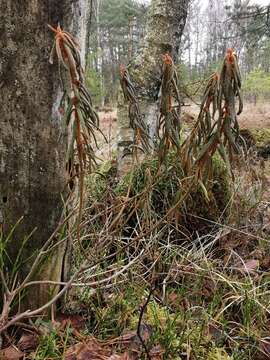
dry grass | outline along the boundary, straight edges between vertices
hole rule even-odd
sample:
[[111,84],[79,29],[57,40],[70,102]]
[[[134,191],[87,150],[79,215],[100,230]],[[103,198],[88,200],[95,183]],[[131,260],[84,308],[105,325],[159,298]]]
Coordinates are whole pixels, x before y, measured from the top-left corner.
[[[270,127],[270,104],[265,102],[263,103],[257,103],[255,106],[253,103],[249,103],[245,102],[243,111],[238,117],[240,128],[245,128],[249,129],[258,128],[265,128]],[[187,123],[193,123],[193,117],[195,120],[199,112],[199,107],[195,104],[187,104],[191,106],[183,107],[184,118]]]
[[107,111],[99,111],[98,113],[100,121],[100,126],[101,130],[107,138],[108,142],[109,143],[105,143],[103,136],[98,136],[99,147],[96,152],[97,157],[102,160],[111,160],[116,151],[117,139],[117,112],[116,108],[112,108]]
[[[99,139],[100,148],[97,152],[97,156],[103,160],[111,159],[113,154],[115,153],[117,141],[117,112],[116,108],[113,108],[109,111],[101,111],[98,113],[100,120],[100,127],[102,131],[109,140],[108,144],[105,143],[100,135]],[[240,128],[245,128],[249,129],[258,128],[265,128],[270,127],[270,104],[266,103],[258,103],[255,105],[252,103],[245,103],[243,113],[238,117],[239,121]],[[199,106],[190,103],[189,106],[182,108],[182,121],[186,124],[191,126],[197,117],[199,110]]]
[[239,121],[241,128],[246,128],[250,129],[255,128],[269,128],[270,126],[270,104],[268,103],[259,103],[256,105],[249,103],[245,104],[245,105],[243,113],[239,116]]

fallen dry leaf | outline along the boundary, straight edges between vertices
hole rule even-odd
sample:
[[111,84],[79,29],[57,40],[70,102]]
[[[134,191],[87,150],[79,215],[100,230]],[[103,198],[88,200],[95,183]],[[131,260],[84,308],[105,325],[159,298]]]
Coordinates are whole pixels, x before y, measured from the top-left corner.
[[175,292],[171,292],[170,294],[169,292],[168,298],[168,302],[169,300],[170,304],[175,305],[179,299],[179,294],[178,294]]
[[216,291],[216,283],[211,279],[206,278],[203,280],[203,284],[201,294],[202,295],[207,298],[212,298]]
[[131,356],[130,358],[127,352],[123,353],[125,354],[119,355],[114,354],[109,357],[108,360],[133,360]]
[[70,314],[58,313],[55,320],[60,323],[62,327],[64,327],[68,326],[68,325],[77,330],[81,330],[85,329],[85,320],[82,316],[78,315],[74,315]]
[[28,352],[33,351],[36,349],[39,343],[39,339],[37,334],[28,333],[24,333],[26,334],[23,334],[18,342],[17,346],[19,350]]
[[[138,350],[141,346],[141,341],[138,336],[136,331],[130,331],[125,333],[119,337],[108,342],[112,345],[114,344],[118,344],[123,347],[124,346],[134,351]],[[142,324],[140,327],[140,334],[144,342],[148,341],[151,335],[152,331],[150,326],[146,324]]]
[[23,358],[24,354],[23,352],[22,352],[14,346],[8,346],[10,347],[0,350],[0,360],[18,360]]
[[160,345],[156,345],[158,346],[154,346],[150,351],[149,354],[151,358],[151,360],[163,360],[164,350],[165,349],[162,349]]
[[232,231],[231,231],[224,235],[225,236],[220,237],[219,244],[219,248],[225,250],[229,250],[234,249],[241,245],[241,244],[245,243],[246,240],[238,235],[236,232]]
[[242,265],[241,271],[242,270],[244,272],[253,272],[258,269],[260,264],[258,260],[252,259],[247,261]]
[[96,339],[92,338],[85,343],[79,343],[69,348],[65,355],[65,360],[108,360],[109,356],[111,355],[111,351],[100,345]]
[[268,256],[269,257],[264,257],[261,261],[261,265],[260,263],[262,270],[269,270],[270,266],[270,257]]

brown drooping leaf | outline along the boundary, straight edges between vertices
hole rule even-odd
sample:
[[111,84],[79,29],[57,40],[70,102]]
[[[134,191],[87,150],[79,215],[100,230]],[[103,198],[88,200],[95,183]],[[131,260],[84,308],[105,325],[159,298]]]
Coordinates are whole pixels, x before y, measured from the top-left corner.
[[[239,126],[237,116],[243,111],[243,104],[241,92],[241,80],[237,57],[236,53],[233,49],[229,48],[226,53],[220,72],[212,74],[208,81],[203,96],[199,114],[196,122],[193,128],[181,147],[181,156],[185,171],[187,175],[191,175],[196,174],[196,179],[203,181],[203,186],[208,180],[212,180],[213,172],[213,157],[215,153],[218,153],[233,176],[231,165],[232,161],[240,152],[239,146],[237,142],[239,135]],[[236,109],[236,99],[238,99],[238,112]]]
[[[85,85],[85,79],[82,67],[79,46],[77,40],[69,33],[65,31],[58,24],[57,28],[48,25],[50,29],[54,32],[55,37],[49,62],[53,64],[53,56],[57,55],[59,66],[63,67],[67,71],[70,81],[65,86],[64,93],[60,103],[61,112],[64,112],[63,121],[70,134],[68,140],[66,165],[70,178],[70,183],[76,175],[79,180],[79,209],[77,221],[77,235],[80,240],[80,231],[79,227],[82,216],[84,192],[84,178],[86,171],[91,170],[92,166],[96,164],[96,159],[92,141],[98,147],[96,135],[97,131],[102,134],[107,143],[107,140],[99,128],[99,117],[93,106],[91,95]],[[62,78],[60,83],[65,84]],[[61,78],[61,71],[59,71],[60,76]]]
[[144,120],[143,114],[141,112],[137,97],[135,88],[132,82],[129,74],[127,70],[124,65],[120,65],[120,82],[121,86],[124,96],[125,100],[129,103],[129,112],[130,126],[134,131],[134,139],[133,143],[135,152],[138,147],[141,143],[142,149],[145,152],[149,152],[150,148],[148,129],[146,124]]
[[39,338],[37,334],[30,333],[27,333],[23,334],[18,342],[17,346],[19,350],[26,352],[34,351],[37,347],[39,343]]
[[14,346],[8,346],[10,347],[0,350],[0,360],[18,360],[23,358],[24,354],[23,352],[22,352]]
[[157,124],[157,134],[160,139],[158,153],[160,164],[164,161],[169,149],[173,147],[180,151],[180,146],[181,148],[179,133],[180,135],[180,106],[181,102],[178,87],[178,78],[176,68],[172,58],[168,53],[162,56],[163,61],[162,78],[161,87],[160,108],[160,112]]

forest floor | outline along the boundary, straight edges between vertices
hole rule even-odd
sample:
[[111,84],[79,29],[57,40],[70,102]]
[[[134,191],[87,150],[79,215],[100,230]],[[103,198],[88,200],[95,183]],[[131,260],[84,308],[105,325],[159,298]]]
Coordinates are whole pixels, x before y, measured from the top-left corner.
[[[245,129],[251,129],[270,128],[270,104],[263,102],[265,103],[258,103],[255,105],[252,103],[245,103],[243,111],[238,117],[240,128]],[[191,116],[196,118],[199,111],[199,107],[194,104],[188,104],[190,105],[182,108],[183,112]]]
[[[199,235],[188,242],[174,244],[174,229],[170,230],[166,244],[162,241],[152,245],[153,258],[150,263],[155,263],[162,254],[158,267],[162,279],[156,289],[151,293],[147,271],[149,264],[147,259],[142,260],[143,264],[137,266],[130,274],[130,281],[102,294],[101,298],[83,299],[81,303],[90,305],[95,325],[91,325],[91,335],[106,343],[99,342],[99,348],[117,352],[109,358],[104,353],[104,359],[122,359],[133,360],[146,359],[159,360],[163,359],[204,360],[263,360],[270,359],[270,313],[268,309],[270,286],[270,277],[268,271],[270,264],[269,242],[270,238],[270,213],[269,209],[270,185],[270,164],[267,153],[264,160],[252,150],[249,159],[235,166],[235,184],[228,183],[232,190],[227,217],[220,217],[205,235]],[[264,129],[270,127],[270,106],[266,104],[248,104],[239,118],[240,129],[256,130],[254,135],[263,147],[270,145],[270,133]],[[114,158],[116,142],[116,112],[114,111],[100,113],[102,128],[109,141],[109,145],[101,150],[100,154],[106,160]],[[183,107],[185,124],[191,126],[199,111],[197,106]],[[161,183],[161,201],[166,203],[166,192],[173,188],[172,173]],[[193,217],[191,221],[193,228],[201,225],[200,220]],[[225,197],[226,189],[220,186],[221,197]],[[193,211],[198,207],[207,207],[199,201]],[[141,265],[147,273],[141,278]],[[102,194],[101,199],[106,202],[107,195]],[[109,190],[109,199],[114,190]],[[144,180],[140,178],[139,185]],[[103,175],[107,176],[107,169]],[[195,196],[192,201],[197,201]]]
[[[269,268],[270,264],[269,242],[270,238],[270,202],[270,166],[268,150],[264,159],[251,151],[249,159],[244,163],[235,166],[235,179],[228,217],[215,223],[209,233],[196,239],[191,245],[176,248],[170,245],[177,255],[172,255],[169,249],[165,250],[167,258],[161,261],[163,270],[170,264],[170,271],[175,273],[172,282],[165,278],[152,295],[146,282],[137,280],[134,272],[134,280],[124,287],[120,286],[116,292],[111,292],[101,305],[100,314],[95,316],[97,322],[95,336],[114,342],[121,354],[118,359],[146,359],[159,360],[163,359],[204,360],[263,360],[270,359],[270,313],[268,309],[270,286]],[[264,129],[270,128],[270,106],[266,104],[247,104],[239,118],[240,128],[251,131],[263,147],[270,145],[270,133]],[[109,145],[101,150],[100,155],[106,159],[112,159],[115,153],[116,139],[116,109],[110,112],[100,114],[102,127],[109,140]],[[197,106],[192,105],[182,108],[185,125],[192,125],[199,111]],[[161,243],[155,251],[161,254],[165,251]]]
[[[167,165],[171,171],[159,179],[153,159],[147,162],[145,171],[135,171],[132,176],[133,196],[128,195],[123,189],[132,189],[124,182],[120,185],[115,183],[115,172],[112,163],[107,161],[114,159],[116,142],[116,110],[100,113],[101,127],[109,141],[109,145],[102,144],[98,155],[105,161],[89,181],[89,208],[94,205],[94,212],[106,213],[94,221],[91,211],[85,214],[95,232],[102,234],[104,227],[109,226],[105,233],[105,240],[110,244],[101,249],[101,255],[114,252],[122,243],[132,242],[122,255],[117,256],[111,264],[106,262],[98,268],[101,275],[122,269],[127,257],[131,263],[139,256],[141,249],[146,253],[128,271],[99,289],[79,288],[69,294],[65,309],[50,321],[34,320],[29,328],[25,328],[22,335],[14,334],[20,340],[0,352],[0,359],[12,359],[121,360],[264,360],[270,359],[270,249],[269,245],[270,237],[270,163],[267,150],[265,158],[258,156],[257,150],[251,151],[247,160],[242,159],[234,166],[235,182],[219,177],[212,189],[216,196],[226,201],[224,211],[207,224],[207,231],[201,232],[199,226],[205,226],[206,217],[213,212],[212,203],[203,201],[199,191],[189,198],[185,208],[189,232],[180,226],[181,214],[168,210],[167,206],[174,202],[179,180],[175,173],[180,160],[176,159]],[[270,106],[265,104],[254,106],[250,103],[239,118],[240,128],[249,130],[270,128]],[[107,220],[112,216],[112,223],[119,227],[134,210],[136,215],[125,229],[123,238],[117,239],[117,243],[110,243],[110,237],[113,232]],[[137,235],[155,221],[160,222],[164,208],[168,213],[162,227],[155,237]],[[196,106],[183,107],[185,123],[192,125],[198,111]],[[259,132],[259,141],[267,147],[270,143],[270,133]],[[82,281],[88,282],[87,275],[93,280],[100,278],[86,273]],[[152,198],[156,196],[158,210],[154,212]],[[139,193],[143,200],[137,198],[140,186],[144,190]],[[131,200],[130,209],[124,208]],[[143,186],[150,186],[146,192]],[[89,233],[86,227],[84,237]],[[106,214],[112,207],[116,209]]]

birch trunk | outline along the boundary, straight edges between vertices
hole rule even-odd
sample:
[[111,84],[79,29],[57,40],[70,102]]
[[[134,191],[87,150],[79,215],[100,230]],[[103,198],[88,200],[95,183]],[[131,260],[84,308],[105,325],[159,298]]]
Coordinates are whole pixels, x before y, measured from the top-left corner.
[[[157,101],[161,79],[162,60],[161,55],[167,53],[171,54],[176,62],[181,38],[186,20],[189,0],[152,0],[148,20],[146,36],[145,40],[140,52],[129,65],[128,69],[137,90],[137,95],[139,99],[146,122],[148,124],[150,135],[153,139],[155,132],[158,109]],[[118,105],[118,172],[121,177],[132,165],[132,159],[130,153],[130,146],[133,142],[133,132],[129,125],[129,121],[127,111],[128,106],[120,95]]]

